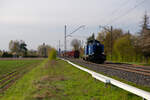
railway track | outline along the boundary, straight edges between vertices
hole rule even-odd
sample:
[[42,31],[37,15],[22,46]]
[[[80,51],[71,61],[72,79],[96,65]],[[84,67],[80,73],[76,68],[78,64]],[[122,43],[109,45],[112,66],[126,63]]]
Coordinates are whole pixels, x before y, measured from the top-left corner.
[[35,64],[33,64],[27,67],[27,66],[22,67],[18,68],[13,71],[1,76],[0,77],[0,93],[2,93],[6,90],[15,82],[26,73],[30,70],[37,65],[39,64],[37,63]]
[[105,64],[109,65],[122,66],[135,68],[139,69],[150,70],[150,67],[148,66],[136,65],[132,64],[134,65],[130,64],[120,63],[112,63],[106,62]]
[[150,70],[146,69],[148,70],[138,67],[128,66],[124,64],[125,65],[116,65],[115,63],[113,64],[103,64],[99,66],[102,66],[107,67],[115,69],[127,71],[136,73],[150,76]]
[[138,66],[134,66],[129,64],[122,64],[110,63],[112,64],[108,63],[102,64],[98,64],[90,62],[89,62],[82,60],[80,61],[82,61],[89,64],[96,65],[102,67],[113,68],[114,69],[121,70],[125,71],[132,72],[136,73],[150,76],[150,68],[146,67],[145,67],[141,66],[143,67]]
[[89,62],[79,59],[67,59],[73,62],[84,66],[88,68],[97,72],[103,72],[105,74],[112,76],[116,76],[120,78],[128,81],[133,82],[137,84],[146,86],[150,87],[150,67],[142,66],[138,66],[127,64],[121,64],[111,63],[107,62],[103,64],[98,64]]

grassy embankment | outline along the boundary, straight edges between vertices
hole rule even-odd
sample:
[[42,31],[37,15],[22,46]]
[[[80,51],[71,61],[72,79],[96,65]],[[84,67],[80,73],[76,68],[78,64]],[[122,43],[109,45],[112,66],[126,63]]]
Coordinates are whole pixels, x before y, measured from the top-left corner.
[[142,99],[128,92],[113,86],[109,87],[111,86],[106,87],[104,83],[95,80],[87,73],[80,70],[65,62],[61,60],[52,61],[44,60],[43,63],[31,70],[28,74],[24,75],[24,77],[19,80],[3,95],[3,98],[0,98],[2,100],[140,100]]

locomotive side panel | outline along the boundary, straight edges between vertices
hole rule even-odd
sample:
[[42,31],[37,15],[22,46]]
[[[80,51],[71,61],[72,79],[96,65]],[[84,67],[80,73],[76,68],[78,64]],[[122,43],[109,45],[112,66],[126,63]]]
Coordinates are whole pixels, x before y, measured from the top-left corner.
[[94,40],[93,41],[89,41],[91,42],[89,43],[85,46],[85,51],[84,55],[85,53],[84,60],[86,60],[91,61],[97,63],[104,63],[104,62],[106,59],[106,55],[104,55],[104,45],[99,42],[100,41]]

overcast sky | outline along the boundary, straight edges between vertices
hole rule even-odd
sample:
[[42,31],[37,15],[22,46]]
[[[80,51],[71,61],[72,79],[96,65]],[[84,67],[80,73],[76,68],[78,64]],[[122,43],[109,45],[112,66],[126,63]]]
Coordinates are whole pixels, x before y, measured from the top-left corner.
[[[86,25],[86,27],[74,33],[72,38],[68,38],[68,46],[70,43],[71,39],[76,38],[83,40],[93,32],[97,35],[97,32],[100,30],[98,26],[101,25],[112,25],[115,27],[121,28],[125,31],[129,30],[133,33],[138,32],[140,28],[139,26],[142,20],[143,15],[146,10],[150,17],[150,0],[146,0],[142,3],[143,0],[0,0],[0,49],[3,50],[3,49],[8,50],[8,45],[10,40],[24,40],[27,44],[29,49],[37,49],[37,46],[44,42],[55,47],[57,47],[59,39],[61,41],[61,45],[63,45],[64,37],[64,25],[67,24],[67,32],[69,33],[81,25]],[[141,4],[137,7],[135,7],[139,4]]]

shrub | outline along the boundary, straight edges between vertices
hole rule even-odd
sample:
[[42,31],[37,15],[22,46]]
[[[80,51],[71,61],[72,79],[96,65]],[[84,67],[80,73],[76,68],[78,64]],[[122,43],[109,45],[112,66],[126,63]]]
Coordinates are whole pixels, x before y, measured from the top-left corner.
[[4,52],[2,55],[2,57],[13,57],[13,55],[8,53],[9,52]]
[[48,60],[49,58],[50,62],[52,60],[56,60],[56,50],[53,48],[49,50]]

